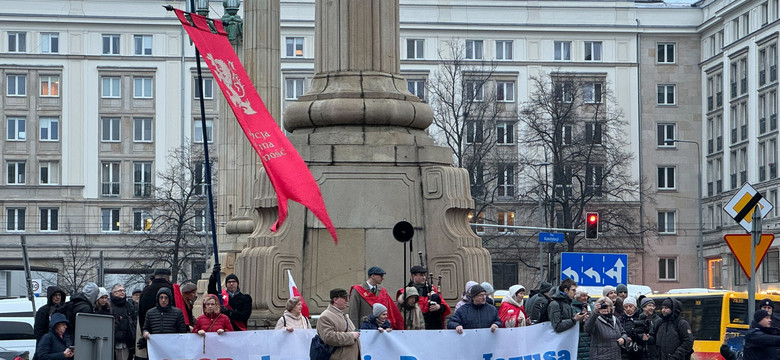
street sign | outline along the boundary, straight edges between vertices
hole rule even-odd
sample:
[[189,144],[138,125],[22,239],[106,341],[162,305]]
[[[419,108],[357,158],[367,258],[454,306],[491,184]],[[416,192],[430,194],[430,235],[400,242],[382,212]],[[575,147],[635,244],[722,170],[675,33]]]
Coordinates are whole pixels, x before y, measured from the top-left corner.
[[32,279],[32,281],[31,281],[33,293],[37,295],[42,295],[42,285],[41,287],[42,280],[40,279]]
[[751,224],[752,218],[752,214],[756,205],[760,205],[762,219],[772,210],[773,205],[763,198],[762,194],[758,192],[750,185],[746,183],[731,199],[724,207],[724,210],[739,224],[749,233],[752,229]]
[[561,279],[570,278],[577,282],[580,286],[601,286],[610,285],[615,286],[621,283],[626,285],[627,279],[627,254],[580,253],[561,253]]
[[564,242],[564,234],[562,233],[552,233],[540,232],[539,235],[539,242],[546,243],[560,243]]
[[[745,273],[748,279],[750,279],[751,243],[752,241],[751,234],[729,234],[724,236],[725,240],[730,248],[734,256]],[[756,259],[755,268],[757,270],[772,243],[774,239],[774,234],[762,234],[760,242],[755,249]]]

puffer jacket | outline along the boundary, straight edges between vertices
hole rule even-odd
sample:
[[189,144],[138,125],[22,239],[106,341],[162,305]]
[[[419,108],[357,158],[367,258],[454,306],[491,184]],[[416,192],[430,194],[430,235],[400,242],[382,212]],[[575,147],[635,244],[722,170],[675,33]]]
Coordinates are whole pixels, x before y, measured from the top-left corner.
[[475,305],[471,303],[467,303],[459,308],[452,317],[448,320],[447,327],[449,329],[454,329],[459,325],[463,326],[464,329],[470,329],[489,328],[493,323],[500,327],[501,323],[496,306],[487,304],[479,305]]
[[617,340],[623,338],[624,344],[628,340],[618,320],[613,315],[607,320],[599,314],[598,310],[594,310],[588,319],[585,324],[585,329],[591,336],[591,340],[590,359],[597,360],[616,360],[621,358],[621,350]]
[[72,339],[67,332],[61,337],[55,332],[55,326],[60,323],[66,323],[70,328],[70,323],[62,313],[54,313],[51,318],[49,332],[43,336],[37,346],[35,355],[37,359],[44,360],[65,360],[64,352],[68,347],[73,345]]
[[[360,329],[363,330],[378,330],[379,326],[377,323],[377,318],[373,314],[368,316],[364,317]],[[392,329],[391,325],[389,320],[385,320],[381,327],[384,329]]]
[[671,313],[668,317],[661,316],[661,321],[655,325],[650,334],[649,344],[655,345],[655,359],[662,360],[672,359],[677,360],[690,359],[693,352],[693,343],[694,341],[691,328],[688,322],[680,316],[682,309],[682,304],[677,299],[667,298],[672,301]]
[[[183,314],[181,310],[171,305],[173,302],[173,295],[169,288],[163,287],[158,290],[158,299],[157,306],[147,311],[143,329],[151,334],[178,333],[187,333],[189,329],[185,322]],[[166,294],[170,298],[169,303],[166,307],[159,306],[159,298],[161,294]]]
[[771,327],[759,327],[748,330],[745,334],[743,356],[743,360],[775,360],[780,359],[780,332],[777,328]]
[[572,302],[568,295],[560,291],[553,295],[547,309],[549,318],[555,332],[560,333],[569,329],[576,325],[576,321],[573,319],[574,315],[571,303]]
[[[579,322],[580,327],[579,331],[578,350],[577,360],[590,360],[590,347],[591,337],[589,333],[585,331],[584,326],[585,322],[583,321]],[[584,304],[575,299],[572,302],[572,307],[575,314],[583,311],[583,308],[586,312],[590,312],[588,304]]]

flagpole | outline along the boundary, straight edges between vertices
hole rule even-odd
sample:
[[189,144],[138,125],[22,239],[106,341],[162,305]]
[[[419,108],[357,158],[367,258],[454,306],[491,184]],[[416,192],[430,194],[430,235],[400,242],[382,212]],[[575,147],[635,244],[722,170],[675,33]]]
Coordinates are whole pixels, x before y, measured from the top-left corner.
[[[199,103],[201,119],[202,136],[204,149],[206,179],[205,183],[207,190],[210,224],[215,262],[215,267],[220,265],[219,260],[217,238],[215,224],[214,209],[212,187],[212,179],[211,164],[209,156],[208,138],[207,125],[205,113],[204,93],[202,76],[201,57],[199,51],[195,46],[195,57],[198,79],[197,84],[199,91]],[[220,305],[223,305],[223,300],[221,295],[221,285],[220,272],[215,273],[216,286]],[[189,0],[191,11],[196,11],[195,0]],[[199,14],[207,17],[208,13],[206,8],[205,14]]]

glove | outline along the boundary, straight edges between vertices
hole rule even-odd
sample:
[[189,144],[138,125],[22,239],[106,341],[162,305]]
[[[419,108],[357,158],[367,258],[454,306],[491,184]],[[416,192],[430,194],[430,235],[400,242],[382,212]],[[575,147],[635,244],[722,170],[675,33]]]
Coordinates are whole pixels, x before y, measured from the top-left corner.
[[142,337],[138,339],[137,345],[137,349],[145,349],[147,345],[147,341],[146,338]]
[[213,267],[213,273],[220,273],[221,271],[221,265],[218,263],[216,263]]

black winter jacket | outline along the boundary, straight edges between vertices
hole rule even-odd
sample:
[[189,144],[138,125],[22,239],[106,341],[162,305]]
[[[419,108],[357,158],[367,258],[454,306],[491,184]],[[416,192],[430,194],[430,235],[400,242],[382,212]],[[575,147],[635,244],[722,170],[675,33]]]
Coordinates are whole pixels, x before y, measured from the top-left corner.
[[87,297],[83,292],[79,292],[71,297],[70,301],[65,304],[56,311],[64,314],[70,323],[67,329],[67,332],[72,338],[75,332],[76,326],[76,314],[81,313],[86,313],[90,314],[93,313],[94,304]]
[[[231,309],[223,306],[221,309],[221,313],[225,314],[231,321],[234,331],[241,331],[236,322],[242,322],[245,326],[252,312],[252,300],[251,296],[240,292],[240,288],[235,295],[229,296],[228,304]],[[209,279],[208,288],[207,293],[216,295],[216,296],[221,297],[222,295],[217,293],[215,276],[212,274]]]
[[[188,333],[189,329],[185,322],[183,314],[181,310],[171,305],[172,301],[166,307],[161,307],[158,302],[156,307],[147,311],[145,320],[143,330],[152,334],[179,333]],[[172,300],[173,298],[172,292],[163,286],[158,292],[158,299],[161,294],[166,294]]]
[[677,299],[666,298],[672,300],[672,313],[667,317],[662,317],[661,321],[655,325],[650,334],[650,344],[655,344],[655,359],[660,360],[665,360],[669,359],[680,360],[690,359],[693,352],[693,337],[691,328],[688,322],[679,316],[682,310],[682,304]]
[[[47,289],[47,297],[48,299],[47,304],[38,309],[35,315],[34,328],[34,334],[38,342],[43,336],[49,332],[49,319],[54,312],[65,303],[66,294],[59,286],[49,286]],[[55,293],[59,293],[61,296],[59,304],[54,304],[52,299]]]
[[447,327],[449,329],[454,329],[459,325],[463,326],[464,329],[470,329],[489,328],[492,324],[496,324],[499,327],[501,327],[501,321],[498,315],[497,308],[493,305],[487,304],[479,305],[475,305],[471,303],[467,303],[458,308],[452,317],[448,320]]
[[36,348],[36,358],[42,360],[65,360],[64,352],[68,347],[73,345],[72,337],[67,332],[61,337],[54,330],[55,325],[59,323],[70,323],[63,314],[56,313],[52,315],[50,326],[50,331],[42,337]]
[[631,317],[624,312],[618,319],[626,334],[632,341],[621,349],[621,355],[623,360],[639,360],[643,359],[645,352],[641,334],[636,333],[634,330],[636,321],[639,321],[640,315],[637,311]]
[[112,313],[114,320],[114,329],[115,333],[114,338],[115,343],[125,343],[130,349],[135,345],[135,339],[137,315],[134,306],[127,301],[126,298],[122,298],[111,295],[110,297]]
[[549,319],[555,332],[560,333],[569,329],[576,325],[576,321],[573,319],[574,315],[571,303],[571,299],[565,294],[559,291],[553,295],[547,309]]
[[[160,278],[154,278],[152,283],[144,288],[139,300],[138,319],[140,322],[140,327],[143,328],[145,324],[146,312],[157,306],[157,293],[162,288],[168,288],[173,294],[173,285],[168,280]],[[176,305],[175,300],[172,296],[170,299],[170,303],[174,308]]]
[[[374,315],[368,315],[370,316],[364,317],[363,321],[360,327],[361,330],[378,330],[379,326]],[[382,325],[382,329],[392,329],[391,324],[389,320],[385,320],[385,321]]]
[[760,327],[748,330],[745,334],[744,342],[743,357],[744,360],[775,360],[780,359],[780,333],[776,328],[770,327],[766,328]]

